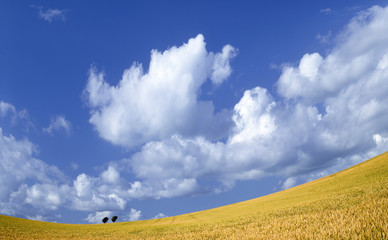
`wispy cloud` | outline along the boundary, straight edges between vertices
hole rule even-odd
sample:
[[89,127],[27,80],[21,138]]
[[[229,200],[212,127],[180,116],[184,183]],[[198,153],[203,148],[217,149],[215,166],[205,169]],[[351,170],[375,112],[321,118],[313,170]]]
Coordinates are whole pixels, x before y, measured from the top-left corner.
[[93,224],[102,223],[102,219],[106,217],[111,218],[113,216],[113,212],[109,211],[97,211],[99,212],[92,213],[87,216],[84,220],[88,222]]
[[163,213],[159,213],[152,218],[152,219],[156,219],[169,217]]
[[15,107],[15,106],[7,102],[1,101],[0,99],[0,116],[1,122],[4,126],[5,122],[9,121],[12,127],[18,123],[22,123],[20,124],[24,125],[26,131],[28,131],[30,127],[34,127],[31,121],[30,120],[29,115],[26,109],[18,110]]
[[31,7],[38,9],[38,14],[40,18],[51,23],[52,22],[56,20],[59,21],[65,22],[66,18],[65,15],[68,10],[66,9],[53,9],[49,8],[45,10],[44,7],[40,6],[31,5]]
[[333,11],[332,10],[331,8],[324,8],[326,9],[322,9],[321,8],[320,13],[329,14]]
[[316,39],[321,43],[328,43],[330,40],[332,36],[332,32],[330,31],[325,35],[317,34]]
[[52,117],[50,124],[47,128],[43,128],[43,131],[49,133],[49,134],[53,134],[53,131],[61,131],[61,130],[65,131],[67,135],[70,135],[72,125],[71,124],[64,116],[60,115],[53,118]]
[[9,114],[14,114],[12,115],[16,114],[16,110],[14,106],[12,104],[2,101],[0,101],[0,117],[3,117],[8,115]]

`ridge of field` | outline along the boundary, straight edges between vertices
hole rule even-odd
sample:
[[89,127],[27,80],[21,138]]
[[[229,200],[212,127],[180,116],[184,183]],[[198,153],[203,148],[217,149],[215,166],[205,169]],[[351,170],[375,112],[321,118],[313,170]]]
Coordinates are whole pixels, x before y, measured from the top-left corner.
[[35,221],[0,215],[0,239],[388,239],[388,151],[374,158],[342,171],[326,177],[279,192],[258,198],[213,209],[171,217],[133,222],[127,222],[103,224],[64,224]]

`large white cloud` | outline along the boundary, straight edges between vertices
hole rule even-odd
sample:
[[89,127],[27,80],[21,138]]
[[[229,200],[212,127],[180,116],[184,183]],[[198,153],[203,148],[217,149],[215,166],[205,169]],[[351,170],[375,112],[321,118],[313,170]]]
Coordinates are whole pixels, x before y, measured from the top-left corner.
[[225,111],[214,113],[213,103],[199,100],[200,87],[209,78],[216,84],[221,84],[232,72],[228,61],[235,56],[236,50],[231,46],[226,44],[221,53],[208,53],[205,46],[204,38],[201,34],[179,47],[173,47],[163,52],[152,50],[149,71],[145,74],[141,65],[136,63],[129,69],[125,70],[122,78],[116,86],[112,86],[104,80],[104,75],[91,68],[88,83],[84,92],[87,98],[91,111],[90,122],[95,126],[101,137],[113,143],[127,147],[131,147],[155,140],[160,140],[175,134],[178,134],[189,137],[201,135],[213,140],[219,139],[226,136],[231,124],[229,113]]
[[[256,179],[265,175],[276,175],[286,177],[282,187],[289,187],[301,181],[305,181],[320,177],[359,162],[387,150],[384,143],[388,136],[388,83],[388,36],[388,8],[373,7],[354,18],[340,36],[336,46],[325,58],[318,53],[306,54],[301,58],[298,68],[291,66],[284,68],[277,84],[280,97],[277,101],[267,90],[259,87],[246,91],[240,101],[235,105],[233,116],[234,128],[226,142],[215,142],[205,136],[192,138],[180,135],[175,135],[163,140],[149,142],[128,161],[137,177],[141,180],[132,190],[141,195],[149,195],[157,198],[174,196],[184,194],[194,194],[204,191],[218,191],[231,188],[237,180]],[[176,188],[177,183],[191,182],[185,185],[185,191]],[[169,186],[169,182],[176,183]]]
[[388,9],[376,6],[357,15],[348,25],[344,32],[339,35],[337,39],[337,45],[326,57],[322,57],[319,53],[305,54],[301,60],[298,67],[285,67],[281,76],[277,84],[278,88],[278,93],[288,99],[298,99],[304,102],[311,103],[315,103],[325,101],[328,97],[335,96],[344,88],[363,79],[367,79],[371,73],[375,71],[377,66],[385,66],[384,61],[380,62],[387,53],[386,43],[388,42],[388,35],[383,33],[387,31],[388,13]]
[[[172,126],[172,130],[159,135],[144,137],[141,142],[147,142],[140,151],[121,163],[129,166],[139,180],[128,184],[127,191],[122,193],[123,198],[141,198],[148,197],[161,198],[195,194],[212,191],[218,192],[232,188],[237,180],[256,179],[266,175],[276,175],[285,177],[282,189],[301,182],[320,177],[366,159],[386,150],[383,143],[388,138],[388,130],[385,124],[388,120],[388,86],[385,82],[388,75],[388,41],[384,42],[384,30],[388,30],[387,9],[373,7],[352,20],[344,32],[340,36],[336,46],[325,58],[318,53],[305,54],[301,59],[298,67],[289,66],[284,69],[277,84],[280,98],[273,97],[265,88],[257,87],[246,91],[229,116],[233,124],[226,141],[218,142],[210,136],[199,131],[194,134],[186,134],[179,125]],[[96,84],[91,84],[96,78],[89,78],[89,92],[89,100],[94,102],[94,106],[102,106],[92,117],[108,114],[102,118],[110,119],[107,108],[113,111],[117,98],[109,97],[108,92],[123,88],[126,84],[122,83],[117,87],[110,87],[100,76]],[[204,46],[202,37],[198,36],[182,47],[168,50],[151,61],[163,66],[171,60],[162,57],[176,51],[191,47],[193,41]],[[181,92],[180,99],[186,99],[196,95],[205,77],[191,91]],[[189,108],[195,105],[184,105],[181,109],[183,114],[194,113]],[[154,121],[160,120],[168,125],[164,114],[154,115]],[[132,132],[121,131],[123,139],[132,138]],[[108,169],[100,176],[114,176],[119,176]],[[177,85],[174,75],[162,79]],[[218,53],[219,57],[230,58],[223,52],[231,52],[226,45],[222,54]],[[360,45],[353,43],[366,32],[370,34],[365,35]],[[154,106],[144,105],[143,113],[152,110]],[[148,74],[143,75],[139,72],[134,79],[148,78]],[[164,131],[156,124],[153,133]],[[213,64],[223,66],[222,61],[217,59]],[[209,76],[216,85],[218,82],[213,75]],[[216,119],[210,119],[201,123],[205,125]],[[218,73],[214,75],[229,71],[228,67]],[[133,74],[137,66],[128,71]],[[149,74],[154,73],[152,65]],[[214,59],[217,55],[210,54]],[[191,128],[190,122],[186,127]],[[178,84],[177,89],[182,87]]]

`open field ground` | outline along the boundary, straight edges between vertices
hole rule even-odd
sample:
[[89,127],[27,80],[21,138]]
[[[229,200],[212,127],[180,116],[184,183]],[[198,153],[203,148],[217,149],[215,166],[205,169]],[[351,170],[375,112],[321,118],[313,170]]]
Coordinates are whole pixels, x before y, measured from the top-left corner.
[[91,225],[58,224],[27,220],[0,215],[0,239],[147,239],[388,239],[388,152],[343,171],[312,182],[266,196],[251,200],[214,209],[172,217],[142,221]]

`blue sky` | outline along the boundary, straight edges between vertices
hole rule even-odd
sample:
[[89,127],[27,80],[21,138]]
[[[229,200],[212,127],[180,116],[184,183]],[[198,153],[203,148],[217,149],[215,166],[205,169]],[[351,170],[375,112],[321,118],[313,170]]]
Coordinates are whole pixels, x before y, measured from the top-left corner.
[[103,217],[116,215],[123,221],[169,216],[211,208],[257,197],[312,180],[348,167],[388,150],[388,36],[388,1],[373,0],[359,1],[115,1],[2,1],[0,8],[0,213],[24,218],[69,223],[98,223]]

